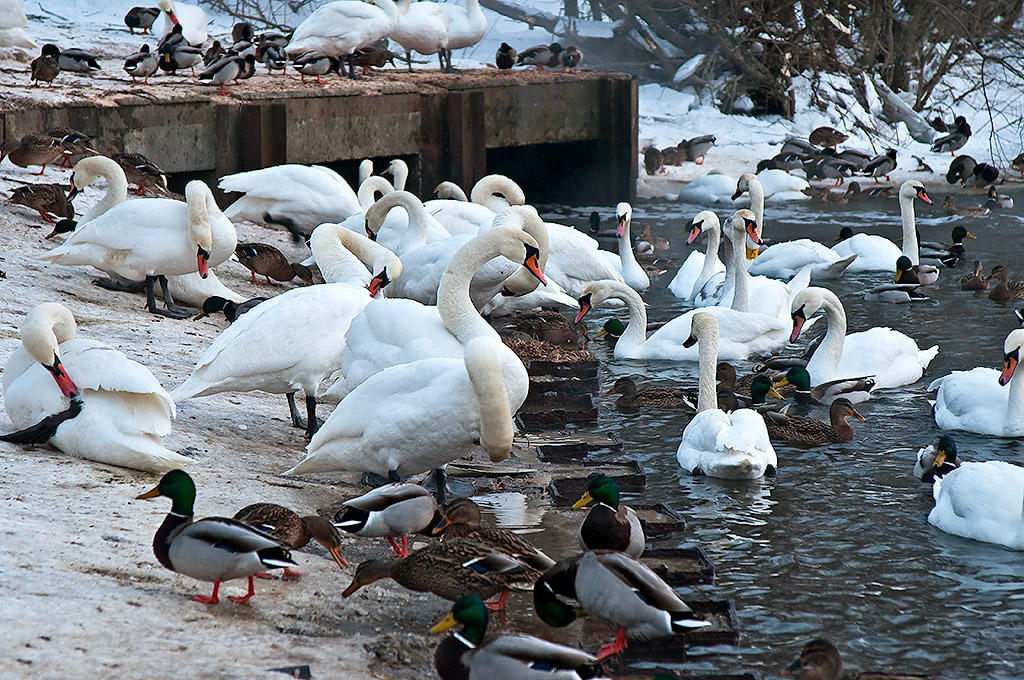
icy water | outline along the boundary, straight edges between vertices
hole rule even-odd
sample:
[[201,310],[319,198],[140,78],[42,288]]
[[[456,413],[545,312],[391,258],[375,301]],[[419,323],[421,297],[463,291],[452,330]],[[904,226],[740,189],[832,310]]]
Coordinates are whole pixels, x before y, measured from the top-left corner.
[[[808,449],[778,445],[779,472],[776,478],[740,483],[688,476],[679,469],[674,454],[687,417],[664,411],[619,412],[610,398],[603,401],[595,431],[612,434],[625,442],[622,457],[638,460],[648,473],[644,502],[666,501],[686,515],[688,540],[705,548],[717,566],[716,584],[701,595],[735,598],[743,635],[739,647],[694,652],[683,667],[708,671],[756,670],[775,678],[813,636],[826,636],[838,645],[848,668],[934,674],[943,678],[1023,678],[1024,670],[1024,554],[944,534],[927,523],[932,488],[911,476],[916,451],[939,432],[931,416],[926,385],[953,370],[978,366],[1001,367],[1003,339],[1017,324],[1010,305],[958,290],[957,280],[976,257],[987,266],[1005,263],[1018,279],[1024,274],[1024,194],[1015,193],[1017,208],[962,223],[979,238],[967,242],[969,262],[942,273],[939,283],[928,288],[930,301],[907,306],[864,302],[863,291],[889,277],[880,273],[848,276],[827,286],[839,295],[847,311],[850,332],[888,325],[915,338],[922,349],[938,343],[941,351],[917,384],[880,392],[858,408],[868,422],[854,424],[855,442]],[[809,203],[767,206],[765,236],[777,240],[805,237],[832,244],[842,226],[899,240],[901,232],[896,198],[840,206]],[[646,223],[672,243],[669,255],[682,262],[689,251],[682,231],[702,207],[667,201],[639,201],[634,207],[634,234]],[[603,384],[623,375],[695,385],[696,365],[614,360],[610,347],[592,343],[602,362]],[[970,460],[1000,459],[1024,464],[1024,447],[1019,440],[956,434],[961,457]],[[666,290],[674,269],[655,279],[645,295],[650,321],[668,320],[686,308]],[[949,242],[950,232],[959,220],[918,202],[918,225],[923,240]],[[582,225],[591,209],[547,208],[548,218]],[[596,309],[589,326],[595,331],[609,312]],[[607,229],[614,217],[606,208],[601,210]],[[733,207],[715,206],[720,215],[731,214]],[[940,205],[944,196],[940,188],[931,197]],[[961,206],[983,198],[961,196]],[[812,413],[827,421],[827,412],[821,407]]]

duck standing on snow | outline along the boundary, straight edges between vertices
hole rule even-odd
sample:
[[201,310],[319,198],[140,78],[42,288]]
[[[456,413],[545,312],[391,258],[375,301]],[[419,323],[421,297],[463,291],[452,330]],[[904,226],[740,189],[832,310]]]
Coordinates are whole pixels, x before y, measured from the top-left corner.
[[563,71],[577,73],[579,66],[582,61],[583,55],[581,50],[575,46],[568,46],[562,53],[560,59]]
[[[339,567],[344,568],[349,566],[340,549],[340,535],[328,518],[318,515],[301,516],[289,508],[271,503],[257,503],[246,506],[237,512],[232,518],[273,536],[293,550],[298,550],[306,546],[311,540],[315,540],[325,548]],[[299,578],[301,573],[286,566],[283,578]],[[257,578],[274,578],[269,574],[256,573]]]
[[106,155],[115,161],[123,170],[127,181],[135,185],[134,194],[145,195],[148,185],[163,194],[168,193],[166,175],[158,166],[145,156],[139,153],[126,152],[123,141],[115,137],[108,143]]
[[52,87],[52,82],[60,74],[60,67],[59,62],[60,50],[55,45],[47,44],[42,47],[40,56],[33,59],[30,65],[32,84],[33,87],[37,86],[39,81],[47,82],[49,87]]
[[159,68],[162,70],[172,74],[176,71],[188,68],[194,76],[195,74],[194,67],[202,61],[203,51],[199,48],[190,46],[186,44],[180,44],[169,47],[160,48]]
[[884,176],[887,182],[889,180],[889,174],[897,167],[897,153],[895,149],[889,148],[886,153],[875,157],[862,166],[860,170],[866,175],[874,177],[875,181],[878,182],[880,177]]
[[65,453],[107,464],[155,472],[189,464],[193,460],[164,448],[160,438],[170,433],[175,410],[173,401],[148,369],[107,344],[95,340],[76,338],[77,327],[71,311],[57,303],[43,303],[27,314],[21,330],[21,346],[9,358],[3,374],[5,408],[12,422],[21,431],[4,436],[2,440],[20,443],[48,442]]
[[515,65],[518,54],[514,48],[503,41],[496,52],[495,63],[498,69],[505,70],[509,70]]
[[206,604],[217,604],[220,582],[248,577],[248,593],[243,596],[228,596],[235,603],[246,603],[254,594],[253,576],[269,569],[296,567],[286,544],[273,536],[234,519],[222,517],[210,517],[195,521],[193,511],[196,494],[195,483],[189,475],[181,470],[172,470],[163,476],[158,485],[149,491],[139,495],[136,499],[148,499],[164,496],[172,499],[172,508],[155,534],[153,542],[154,553],[161,565],[170,570],[203,581],[214,582],[211,596],[193,596],[192,600]]
[[949,151],[952,156],[956,150],[964,146],[969,139],[972,133],[971,127],[963,116],[957,116],[955,119],[955,129],[950,134],[937,138],[933,143],[930,151],[937,152]]
[[[296,27],[285,49],[289,57],[315,50],[336,60],[361,48],[371,45],[390,34],[397,26],[401,15],[397,5],[391,0],[374,0],[370,3],[356,0],[335,0],[319,7]],[[355,78],[354,65],[349,63],[349,76]]]
[[219,94],[227,95],[226,85],[243,77],[243,72],[246,67],[246,59],[254,63],[254,56],[250,54],[244,57],[237,55],[231,54],[216,61],[198,75],[198,79],[202,82],[209,82],[220,86]]
[[96,57],[87,51],[75,48],[60,51],[58,60],[61,70],[70,72],[91,73],[101,69]]
[[139,29],[143,34],[151,32],[151,28],[161,11],[159,7],[144,7],[138,6],[130,9],[126,14],[124,18],[125,25],[129,27],[131,34],[135,35],[135,29]]
[[148,84],[148,78],[158,70],[159,60],[156,53],[151,52],[148,44],[144,44],[138,52],[127,57],[124,63],[124,70],[132,77],[133,82],[137,82],[137,77],[144,77],[144,84]]
[[534,65],[538,71],[542,71],[545,67],[556,68],[560,62],[560,55],[563,49],[559,43],[555,42],[547,45],[534,46],[523,51],[518,54],[517,65]]
[[267,285],[276,285],[271,282],[271,278],[277,281],[286,282],[298,277],[308,285],[313,283],[312,273],[309,268],[299,263],[290,263],[281,251],[273,246],[266,244],[254,243],[240,243],[236,246],[235,253],[239,260],[251,273],[251,282],[255,284],[261,283],[255,279],[256,273],[265,276]]
[[965,155],[960,155],[954,157],[949,166],[946,175],[946,180],[948,184],[954,184],[958,182],[965,186],[973,178],[974,172],[977,162],[971,156]]
[[684,139],[679,143],[678,148],[686,152],[687,159],[694,162],[698,165],[702,165],[707,152],[713,147],[716,142],[716,137],[713,135],[704,135],[688,139]]
[[74,219],[74,208],[68,200],[63,186],[56,184],[27,184],[12,190],[10,202],[16,204],[24,205],[37,211],[45,222],[54,223],[56,219],[65,218]]
[[807,139],[809,144],[820,147],[830,147],[835,149],[838,144],[848,140],[848,135],[828,126],[823,126],[815,129],[810,133]]
[[321,77],[333,71],[338,71],[340,62],[336,57],[330,57],[321,52],[315,51],[308,51],[295,56],[293,60],[293,66],[300,74],[301,80],[304,84],[306,75],[316,76],[315,77],[318,84],[323,84]]

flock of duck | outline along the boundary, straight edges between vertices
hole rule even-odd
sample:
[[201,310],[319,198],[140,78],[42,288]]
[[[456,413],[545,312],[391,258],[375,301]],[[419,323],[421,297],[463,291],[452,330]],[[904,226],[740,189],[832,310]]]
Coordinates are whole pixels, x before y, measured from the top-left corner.
[[[604,325],[615,338],[614,358],[698,363],[697,393],[618,380],[611,390],[622,406],[696,411],[682,430],[675,455],[682,471],[727,479],[754,479],[778,471],[777,442],[820,444],[851,441],[856,434],[847,419],[865,420],[855,407],[878,391],[916,383],[938,351],[894,329],[877,327],[847,334],[848,318],[839,297],[822,286],[849,271],[886,272],[896,279],[867,293],[889,301],[912,301],[965,256],[964,233],[954,230],[952,245],[918,243],[914,202],[932,203],[922,182],[906,180],[898,191],[904,239],[900,245],[878,236],[848,233],[832,248],[805,238],[767,244],[763,186],[754,173],[740,176],[735,195],[749,194],[750,204],[722,221],[712,210],[699,211],[690,224],[688,242],[707,236],[706,252],[692,251],[668,289],[694,306],[648,335],[644,298],[652,282],[634,254],[629,203],[616,205],[616,254],[600,249],[595,239],[572,227],[543,220],[514,180],[494,174],[481,179],[469,192],[447,181],[428,202],[405,190],[408,168],[399,160],[388,165],[393,185],[364,160],[358,192],[332,170],[318,166],[284,165],[222,177],[219,188],[242,195],[222,211],[204,181],[189,181],[182,201],[116,149],[97,155],[70,130],[46,143],[21,140],[4,151],[18,165],[74,162],[65,204],[54,212],[32,205],[42,217],[59,216],[66,239],[39,258],[55,265],[92,268],[108,275],[95,282],[114,291],[144,291],[148,312],[180,320],[194,313],[178,302],[225,313],[231,323],[208,345],[182,383],[168,393],[147,367],[97,338],[78,337],[74,313],[60,303],[46,302],[26,312],[20,345],[4,367],[4,407],[17,430],[2,439],[23,444],[47,442],[70,456],[164,474],[157,486],[139,498],[169,497],[173,507],[154,536],[153,551],[163,567],[214,585],[212,594],[194,599],[216,604],[221,581],[248,578],[247,601],[255,592],[253,579],[270,570],[295,568],[291,552],[316,539],[343,568],[342,535],[389,540],[397,558],[360,563],[344,596],[384,577],[456,603],[435,630],[463,627],[438,647],[437,668],[443,678],[529,677],[533,667],[565,668],[566,677],[595,677],[602,661],[629,643],[707,626],[660,577],[638,560],[646,543],[636,513],[621,503],[614,480],[595,475],[577,506],[594,505],[578,530],[582,552],[556,561],[514,533],[481,525],[479,508],[468,498],[449,500],[443,466],[482,449],[493,462],[510,456],[516,416],[530,385],[524,364],[484,318],[547,305],[574,312],[578,324],[596,307],[625,308],[629,320]],[[217,393],[256,391],[286,395],[291,422],[309,437],[304,458],[283,474],[358,472],[378,488],[348,501],[332,522],[269,504],[246,506],[233,517],[194,518],[195,483],[181,468],[195,461],[162,445],[179,403]],[[945,532],[1024,549],[1024,469],[1005,462],[960,463],[952,437],[944,435],[919,453],[917,474],[934,485],[935,507],[928,520]],[[1024,383],[1014,379],[1024,335],[1021,328],[1005,337],[1001,371],[981,366],[935,380],[935,419],[940,428],[1009,438],[1024,435]],[[616,625],[617,638],[594,655],[525,635],[505,635],[483,643],[488,608],[503,608],[510,591],[532,590],[534,611],[549,626],[566,626],[586,614]],[[269,279],[325,282],[291,288],[268,299],[246,300],[217,280],[214,270],[233,256]],[[266,244],[238,243],[234,221],[277,224],[308,237],[310,259],[291,264]],[[804,360],[765,358],[762,372],[740,377],[728,362],[775,355],[820,321],[828,328]],[[73,197],[101,178],[107,187],[101,199],[76,221]],[[768,399],[790,400],[805,412],[827,406],[829,422],[767,404]],[[129,187],[148,180],[162,195],[128,199]],[[407,537],[416,533],[443,538],[409,553]],[[408,479],[422,475],[435,479],[438,498]],[[325,422],[317,420],[317,406],[337,401]]]
[[[159,0],[158,7],[133,7],[123,20],[134,35],[136,28],[146,34],[159,24],[164,32],[154,51],[147,43],[125,59],[124,69],[136,83],[140,77],[144,83],[159,70],[170,73],[202,66],[198,80],[220,86],[223,95],[228,84],[254,76],[257,64],[265,65],[269,74],[284,73],[290,63],[302,79],[312,75],[321,84],[323,76],[333,72],[341,74],[347,63],[349,76],[355,78],[355,66],[367,71],[394,62],[396,55],[389,50],[389,40],[401,46],[408,69],[412,71],[412,54],[437,55],[441,70],[452,72],[452,51],[473,46],[485,36],[489,24],[477,0],[467,0],[464,8],[451,3],[380,0],[338,0],[324,4],[291,31],[267,31],[257,35],[249,22],[238,22],[233,28],[230,41],[213,40],[208,47],[208,18],[201,7],[171,0]],[[503,42],[495,54],[495,65],[503,71],[519,65],[577,71],[584,54],[575,46],[562,47],[558,42],[518,51]],[[45,82],[51,86],[62,71],[90,74],[101,69],[98,58],[85,50],[76,48],[63,49],[49,42],[31,63],[32,85]]]

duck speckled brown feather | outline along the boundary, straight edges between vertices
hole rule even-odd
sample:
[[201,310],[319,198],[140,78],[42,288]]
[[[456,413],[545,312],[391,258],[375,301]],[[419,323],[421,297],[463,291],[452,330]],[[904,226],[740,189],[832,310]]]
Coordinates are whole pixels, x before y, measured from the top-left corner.
[[68,203],[66,193],[69,188],[56,184],[41,184],[29,184],[13,189],[10,199],[12,203],[23,205],[36,210],[44,221],[51,223],[60,218],[74,219],[74,208]]
[[45,170],[46,165],[60,163],[64,158],[64,153],[61,146],[60,141],[49,136],[40,134],[30,134],[18,139],[6,140],[0,150],[0,162],[5,156],[17,166],[26,168],[35,165],[42,166],[38,175],[42,175]]
[[555,561],[527,541],[512,532],[498,528],[481,526],[481,516],[479,506],[468,498],[461,498],[451,502],[445,509],[442,518],[433,529],[432,533],[440,536],[444,541],[459,538],[470,540],[522,561],[534,568],[543,571],[554,565]]
[[967,274],[960,278],[959,283],[960,289],[966,291],[986,290],[990,287],[988,278],[982,275],[982,262],[977,259],[974,263],[974,268],[972,272]]
[[690,390],[680,388],[644,385],[637,385],[635,381],[627,377],[617,379],[612,388],[602,396],[622,395],[615,401],[618,408],[648,408],[696,411],[696,395]]
[[162,196],[167,194],[167,182],[165,172],[144,155],[132,152],[126,152],[123,142],[119,139],[113,139],[108,143],[107,155],[116,162],[124,171],[128,182],[136,186],[136,193],[141,195],[146,192],[147,186],[156,189],[156,193]]
[[1020,281],[1010,281],[1008,270],[1002,265],[996,265],[992,270],[990,279],[996,280],[996,285],[990,290],[988,295],[989,299],[998,301],[1024,298],[1024,282]]
[[280,505],[269,503],[255,503],[247,506],[237,512],[233,518],[273,536],[287,544],[293,549],[304,548],[312,538],[325,547],[340,567],[348,566],[340,550],[340,535],[328,519],[315,515],[302,517],[290,509]]
[[837,398],[830,407],[830,423],[825,423],[814,418],[803,416],[788,416],[776,413],[763,413],[770,440],[813,444],[822,443],[845,443],[853,440],[853,428],[845,421],[848,416],[862,421],[866,420],[853,407],[847,398]]
[[297,276],[307,282],[312,283],[312,278],[307,268],[289,262],[280,250],[268,244],[251,242],[237,244],[235,253],[241,263],[251,271],[251,282],[260,283],[255,279],[256,274],[263,275],[266,279],[267,284],[272,284],[271,279],[284,282],[292,280]]

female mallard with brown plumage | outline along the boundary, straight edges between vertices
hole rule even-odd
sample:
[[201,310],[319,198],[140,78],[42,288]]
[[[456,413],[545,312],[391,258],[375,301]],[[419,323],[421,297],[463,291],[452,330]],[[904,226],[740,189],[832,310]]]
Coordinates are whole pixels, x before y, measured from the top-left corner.
[[347,598],[364,586],[382,579],[389,578],[406,588],[418,592],[429,592],[453,602],[464,594],[472,594],[486,600],[500,594],[497,602],[488,602],[488,608],[503,609],[510,590],[531,590],[542,572],[510,556],[502,554],[482,544],[466,539],[455,539],[431,544],[413,552],[403,559],[372,559],[359,564],[351,583],[341,594]]
[[846,421],[847,416],[862,421],[866,420],[853,407],[851,402],[845,398],[839,398],[833,401],[829,410],[830,422],[826,423],[811,417],[801,416],[790,416],[771,412],[763,414],[769,437],[773,441],[781,441],[812,444],[831,443],[845,443],[853,440],[853,429]]
[[696,411],[696,396],[692,391],[681,388],[645,385],[638,385],[632,378],[624,377],[616,380],[612,388],[602,395],[606,397],[620,395],[616,402],[617,408],[648,408]]
[[996,280],[996,285],[990,290],[988,295],[989,299],[998,301],[1005,300],[1024,298],[1024,282],[1020,281],[1011,281],[1009,278],[1009,273],[1006,267],[1002,265],[996,265],[992,270],[990,278]]
[[638,516],[630,507],[620,504],[620,495],[618,486],[614,480],[605,475],[597,474],[590,480],[587,492],[573,505],[573,509],[580,509],[592,502],[597,501],[579,527],[578,540],[585,550],[603,549],[621,551],[634,558],[639,558],[645,547],[645,536]]
[[798,680],[839,680],[842,673],[843,665],[841,655],[833,644],[827,640],[819,638],[811,641],[803,647],[798,659],[788,666],[784,673]]
[[982,264],[980,260],[975,260],[973,271],[960,278],[959,283],[960,290],[969,291],[987,290],[989,287],[989,279],[982,274]]
[[124,143],[119,139],[114,138],[109,142],[106,155],[115,161],[124,170],[127,181],[135,185],[134,194],[143,195],[147,193],[147,186],[153,189],[155,194],[163,196],[167,194],[167,181],[165,173],[154,163],[144,155],[137,153],[125,151]]
[[10,199],[12,203],[23,205],[36,210],[44,221],[52,223],[61,218],[74,219],[74,208],[67,199],[67,188],[57,184],[41,184],[29,184],[13,189]]
[[61,163],[64,159],[64,153],[60,141],[44,134],[30,134],[17,139],[9,139],[0,146],[0,162],[6,157],[15,165],[25,168],[35,165],[41,166],[41,171],[36,175],[42,175],[47,165]]
[[266,244],[253,242],[236,244],[235,255],[244,266],[250,270],[252,283],[259,284],[256,278],[256,274],[264,275],[267,285],[276,285],[271,280],[286,282],[298,277],[307,284],[312,284],[312,273],[308,268],[299,263],[290,263],[280,250],[273,246]]
[[513,532],[495,527],[486,527],[481,525],[481,515],[479,506],[469,498],[459,498],[446,505],[440,520],[432,529],[431,534],[440,535],[443,540],[459,538],[468,539],[520,560],[539,570],[546,570],[556,563],[543,552]]
[[[326,548],[334,561],[341,567],[349,566],[340,549],[340,536],[337,530],[328,519],[318,515],[300,516],[290,509],[280,505],[269,503],[255,503],[247,506],[237,512],[233,518],[273,536],[290,546],[294,550],[304,548],[312,538]],[[284,568],[284,578],[298,578],[302,573],[290,568]],[[274,578],[268,574],[255,574],[262,578]]]

